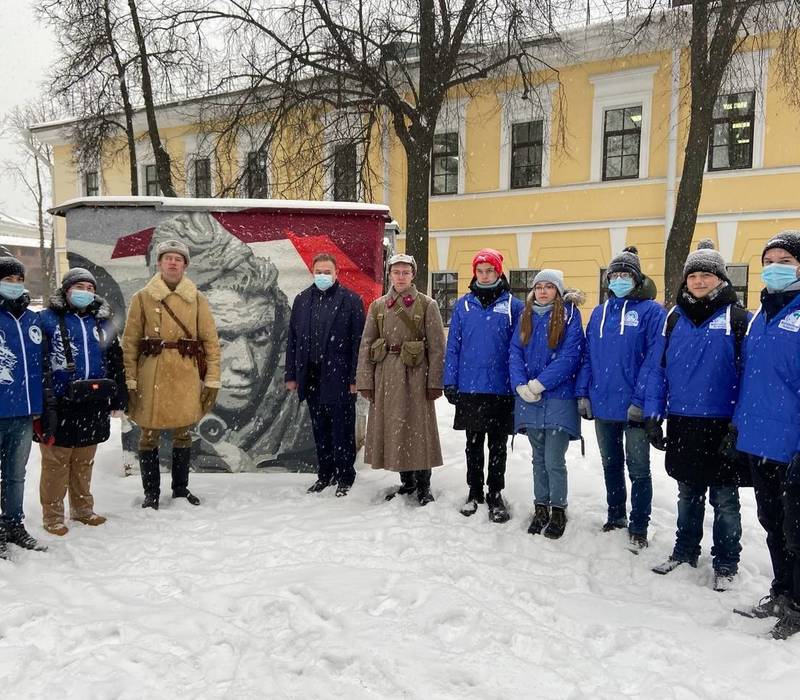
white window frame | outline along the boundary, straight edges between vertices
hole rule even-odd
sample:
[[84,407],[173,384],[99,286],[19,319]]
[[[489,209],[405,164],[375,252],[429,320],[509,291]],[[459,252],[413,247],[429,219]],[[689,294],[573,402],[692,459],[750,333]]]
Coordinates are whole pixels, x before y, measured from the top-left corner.
[[764,158],[766,131],[766,97],[768,86],[768,66],[772,50],[766,49],[761,51],[745,52],[734,55],[719,90],[719,95],[754,91],[755,95],[753,137],[752,166],[748,168],[709,170],[709,155],[706,151],[704,170],[709,176],[729,176],[736,173],[745,174],[764,167]]
[[137,162],[137,172],[139,196],[146,196],[146,167],[149,165],[155,165],[155,159],[151,143],[148,139],[136,143],[135,147]]
[[459,156],[459,166],[457,192],[452,194],[432,195],[433,160],[431,152],[431,173],[428,179],[429,197],[436,200],[444,199],[465,193],[466,168],[466,120],[467,98],[457,98],[444,101],[433,133],[438,134],[457,132],[458,136]]
[[77,171],[77,197],[89,197],[86,189],[85,176],[90,172],[96,172],[98,177],[98,196],[102,196],[104,193],[103,180],[103,174],[101,169],[98,165],[97,167],[82,168]]
[[357,164],[364,162],[365,157],[364,142],[356,140],[361,129],[357,123],[358,114],[345,115],[342,124],[342,114],[327,113],[323,121],[324,127],[324,162],[328,164],[325,168],[323,188],[323,199],[327,201],[334,201],[334,149],[349,140],[356,141],[356,201],[363,201],[364,190]]
[[211,198],[217,195],[217,167],[213,145],[208,142],[208,138],[202,134],[192,134],[185,137],[185,192],[187,197],[195,197],[194,191],[195,187],[195,171],[194,166],[195,160],[202,158],[208,158],[210,162],[211,192]]
[[[649,174],[650,136],[652,120],[652,101],[654,76],[659,66],[649,66],[643,68],[596,75],[588,77],[594,88],[590,176],[591,182],[604,182],[602,175],[605,114],[608,110],[628,107],[641,106],[642,112],[640,143],[639,173],[638,178],[631,178],[627,181],[647,179]],[[620,182],[622,186],[626,180],[615,180],[611,182]]]
[[[263,136],[267,134],[270,128],[270,124],[262,124],[257,127],[257,133],[247,132],[242,134],[237,143],[237,153],[238,173],[241,180],[239,189],[241,198],[249,198],[246,173],[248,164],[248,153],[259,150],[263,140]],[[267,147],[266,151],[267,171],[267,198],[272,198],[275,192],[274,171],[274,159],[271,147]]]
[[552,120],[552,95],[555,85],[547,84],[536,89],[538,94],[534,98],[522,99],[522,92],[509,93],[505,96],[502,109],[501,126],[499,176],[499,190],[504,191],[511,190],[511,166],[513,139],[512,134],[512,128],[513,124],[539,120],[543,122],[542,166],[541,183],[540,187],[520,188],[515,189],[532,189],[537,190],[549,186],[551,128]]

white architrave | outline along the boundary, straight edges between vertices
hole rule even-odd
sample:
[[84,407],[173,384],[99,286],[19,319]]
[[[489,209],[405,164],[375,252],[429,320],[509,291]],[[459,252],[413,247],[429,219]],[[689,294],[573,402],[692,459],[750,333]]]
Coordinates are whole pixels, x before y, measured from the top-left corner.
[[521,269],[527,269],[529,265],[530,255],[533,237],[533,233],[521,233],[516,236],[518,260],[518,267]]
[[549,183],[550,139],[552,116],[552,95],[556,87],[553,82],[537,87],[537,93],[531,98],[523,99],[521,92],[508,93],[503,98],[503,104],[501,122],[499,190],[510,190],[510,177],[512,142],[512,125],[516,123],[539,120],[543,120],[543,138],[541,187],[547,187]]
[[732,262],[738,229],[738,221],[727,221],[725,222],[717,222],[716,226],[718,239],[719,251],[726,263]]
[[609,231],[611,251],[611,258],[615,257],[621,253],[626,246],[627,231],[627,227],[610,227]]
[[184,136],[185,152],[185,184],[186,196],[194,197],[194,161],[198,158],[208,158],[210,162],[211,188],[211,197],[215,196],[217,189],[217,164],[214,155],[215,151],[213,141],[207,134],[195,133]]
[[445,270],[449,269],[448,263],[449,257],[450,237],[447,236],[435,238],[437,251],[437,265],[439,270]]
[[602,164],[604,115],[607,110],[641,105],[642,111],[640,146],[639,179],[647,179],[649,170],[649,154],[654,74],[658,71],[658,66],[649,66],[642,68],[590,76],[589,81],[594,85],[594,98],[593,102],[590,180],[597,182],[602,181]]
[[[463,194],[465,190],[466,158],[466,121],[467,97],[449,99],[443,103],[435,129],[435,134],[458,132],[459,154],[458,187],[457,194]],[[436,195],[436,199],[449,195]],[[429,190],[431,185],[429,181]]]

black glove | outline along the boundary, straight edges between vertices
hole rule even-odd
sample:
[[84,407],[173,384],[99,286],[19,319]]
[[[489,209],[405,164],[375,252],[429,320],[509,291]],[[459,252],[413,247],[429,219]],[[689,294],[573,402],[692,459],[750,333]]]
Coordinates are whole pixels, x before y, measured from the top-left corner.
[[458,398],[459,394],[457,386],[453,385],[449,385],[444,387],[444,395],[447,401],[452,405],[456,405]]
[[739,454],[736,448],[736,444],[738,437],[738,429],[732,424],[730,424],[727,432],[721,441],[717,451],[719,455],[729,461],[734,462],[739,458]]
[[665,451],[667,446],[667,441],[664,435],[662,425],[662,420],[653,418],[647,418],[644,422],[644,427],[645,433],[650,444],[656,449],[661,451]]

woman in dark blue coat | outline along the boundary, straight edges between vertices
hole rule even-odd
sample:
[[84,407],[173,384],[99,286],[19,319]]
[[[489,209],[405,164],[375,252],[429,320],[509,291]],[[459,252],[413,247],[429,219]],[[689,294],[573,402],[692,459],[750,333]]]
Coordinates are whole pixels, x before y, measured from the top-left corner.
[[664,449],[660,423],[665,414],[668,420],[665,464],[667,473],[678,481],[678,513],[675,545],[668,559],[652,571],[666,575],[684,563],[696,568],[701,549],[706,493],[714,511],[712,552],[715,590],[726,590],[737,573],[740,553],[741,523],[738,487],[750,484],[749,467],[727,449],[731,420],[740,385],[741,345],[750,315],[741,305],[728,278],[724,259],[713,247],[712,241],[704,240],[700,249],[689,255],[684,266],[684,282],[677,296],[676,305],[667,316],[661,338],[661,363],[650,372],[645,403],[646,428],[652,444],[659,449]]
[[734,424],[738,431],[737,449],[748,455],[755,494],[759,521],[766,532],[774,576],[770,592],[757,606],[736,612],[747,616],[760,618],[779,617],[771,635],[777,639],[784,639],[800,631],[800,278],[800,231],[791,230],[781,232],[768,241],[762,253],[762,279],[766,287],[761,293],[761,306],[750,323],[744,345],[744,367],[741,390],[734,416]]
[[528,530],[531,535],[542,533],[548,538],[557,539],[563,534],[567,520],[567,476],[565,456],[569,441],[580,438],[580,422],[575,391],[575,381],[584,349],[584,337],[578,305],[583,302],[583,295],[575,290],[565,291],[562,271],[544,268],[534,278],[533,289],[526,301],[525,308],[512,338],[509,361],[511,382],[518,396],[515,409],[515,431],[527,433],[533,452],[534,514]]
[[511,296],[502,268],[503,255],[492,249],[482,249],[472,260],[473,278],[470,284],[470,292],[457,300],[449,326],[445,364],[444,391],[448,400],[456,406],[454,429],[466,431],[466,451],[468,496],[460,512],[466,516],[473,515],[484,500],[484,440],[488,437],[489,456],[486,500],[491,521],[504,522],[510,519],[501,494],[504,484],[508,436],[512,430],[514,402],[508,372],[509,343],[523,307],[523,302]]

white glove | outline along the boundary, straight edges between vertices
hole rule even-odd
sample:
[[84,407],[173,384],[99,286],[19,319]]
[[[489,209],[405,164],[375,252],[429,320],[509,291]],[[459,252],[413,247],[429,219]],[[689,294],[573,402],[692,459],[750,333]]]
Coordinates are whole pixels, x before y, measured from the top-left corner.
[[531,392],[535,394],[540,395],[546,390],[543,384],[537,379],[532,380],[528,381],[527,385]]
[[540,400],[541,396],[537,395],[530,391],[530,390],[526,384],[523,384],[516,387],[517,394],[519,395],[522,400],[528,403],[532,403]]

